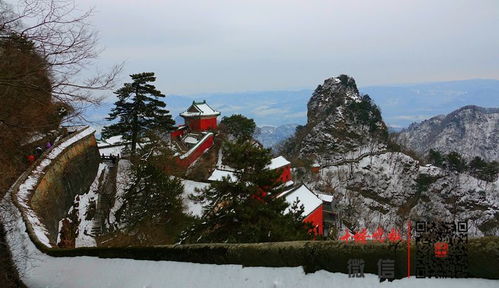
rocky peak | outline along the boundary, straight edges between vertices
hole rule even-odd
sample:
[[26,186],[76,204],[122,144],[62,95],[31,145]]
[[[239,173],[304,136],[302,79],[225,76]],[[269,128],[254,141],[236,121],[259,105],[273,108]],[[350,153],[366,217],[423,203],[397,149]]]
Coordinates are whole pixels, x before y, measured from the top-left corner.
[[287,143],[288,153],[301,158],[313,158],[326,161],[342,158],[347,153],[356,153],[367,149],[376,150],[382,149],[386,140],[387,128],[381,117],[380,111],[367,95],[361,96],[358,90],[354,79],[346,75],[326,79],[323,84],[317,87],[308,103],[307,125],[298,128],[295,136]]
[[354,79],[346,75],[343,74],[337,77],[332,77],[325,80],[323,84],[317,87],[309,101],[307,106],[308,110],[307,116],[308,118],[308,122],[314,122],[321,119],[324,113],[330,112],[327,109],[331,109],[335,106],[345,105],[353,101],[359,102],[361,98]]

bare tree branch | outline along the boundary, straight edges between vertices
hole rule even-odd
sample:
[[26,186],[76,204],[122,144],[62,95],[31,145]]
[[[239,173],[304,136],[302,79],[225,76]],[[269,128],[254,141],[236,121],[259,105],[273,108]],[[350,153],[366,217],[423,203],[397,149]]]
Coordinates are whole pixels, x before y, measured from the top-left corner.
[[[0,39],[16,35],[26,38],[34,44],[35,49],[44,59],[47,67],[39,67],[50,71],[52,84],[52,94],[55,99],[66,104],[85,102],[85,103],[98,104],[101,99],[89,92],[91,91],[113,89],[115,79],[122,69],[122,64],[114,66],[106,73],[94,73],[95,76],[89,79],[80,80],[82,72],[90,68],[99,54],[102,50],[98,48],[97,43],[98,36],[96,31],[91,29],[91,25],[88,21],[93,14],[93,8],[83,12],[79,12],[73,0],[22,0],[16,7],[11,7],[2,0],[0,0]],[[11,81],[10,85],[17,85],[15,79],[0,79],[2,85]],[[19,80],[22,81],[24,75],[19,75]],[[36,89],[41,87],[31,87]]]

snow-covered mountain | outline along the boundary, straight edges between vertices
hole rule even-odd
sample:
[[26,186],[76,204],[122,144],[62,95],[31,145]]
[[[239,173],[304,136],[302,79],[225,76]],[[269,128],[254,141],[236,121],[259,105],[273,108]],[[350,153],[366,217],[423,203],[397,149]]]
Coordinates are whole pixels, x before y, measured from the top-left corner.
[[332,161],[344,159],[347,153],[362,153],[367,149],[372,152],[385,149],[388,132],[386,124],[382,121],[380,111],[368,96],[361,96],[358,90],[354,79],[346,75],[341,75],[337,77],[333,77],[325,80],[323,84],[318,86],[308,103],[307,124],[299,129],[295,135],[294,140],[284,147],[285,152],[303,158],[315,158],[322,161]]
[[399,143],[423,155],[428,153],[430,149],[437,150],[441,152],[447,153],[455,151],[461,154],[467,159],[479,156],[488,161],[499,160],[499,108],[487,108],[471,106],[465,106],[447,115],[440,115],[421,122],[412,124],[406,129],[402,130],[398,138]]
[[271,148],[285,140],[293,135],[298,125],[296,124],[287,124],[276,127],[274,126],[267,126],[257,127],[253,136],[257,140],[266,148]]
[[300,158],[305,160],[315,159],[321,166],[319,174],[315,175],[310,173],[297,181],[305,182],[312,190],[333,195],[335,210],[343,227],[355,230],[366,228],[373,232],[377,227],[404,229],[407,220],[446,221],[468,221],[470,236],[499,235],[499,179],[492,182],[477,179],[467,174],[461,174],[422,163],[408,155],[396,150],[396,145],[390,145],[387,135],[387,129],[375,104],[359,94],[353,77],[342,76],[326,79],[323,85],[319,85],[308,102],[308,120],[305,126],[297,131],[286,147],[287,156]]

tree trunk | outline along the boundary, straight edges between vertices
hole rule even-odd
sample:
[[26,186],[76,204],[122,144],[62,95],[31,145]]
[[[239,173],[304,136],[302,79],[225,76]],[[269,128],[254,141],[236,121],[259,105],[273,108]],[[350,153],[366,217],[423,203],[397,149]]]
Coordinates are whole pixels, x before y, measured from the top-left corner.
[[138,128],[139,130],[138,123],[138,92],[139,88],[137,84],[135,94],[136,94],[134,106],[132,127],[131,152],[132,156],[136,155],[135,154],[137,142],[138,134]]

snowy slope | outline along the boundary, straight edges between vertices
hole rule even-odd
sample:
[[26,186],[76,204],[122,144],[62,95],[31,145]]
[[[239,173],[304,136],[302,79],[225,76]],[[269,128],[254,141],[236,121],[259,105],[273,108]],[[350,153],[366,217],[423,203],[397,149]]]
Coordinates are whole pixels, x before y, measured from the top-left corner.
[[398,137],[398,142],[419,153],[424,154],[428,153],[430,149],[438,150],[446,154],[454,151],[458,152],[469,159],[478,156],[489,161],[499,160],[499,108],[484,108],[476,106],[465,106],[447,115],[440,115],[419,123],[414,123],[408,128],[403,130]]
[[7,240],[12,252],[14,261],[20,273],[22,280],[30,288],[47,287],[70,287],[74,288],[85,287],[118,287],[122,288],[143,287],[153,288],[155,287],[226,288],[238,287],[243,288],[265,287],[278,288],[327,287],[348,287],[352,288],[369,287],[393,287],[418,288],[422,287],[449,288],[466,288],[470,287],[485,288],[499,287],[499,280],[471,279],[418,279],[414,277],[379,283],[377,275],[367,274],[365,278],[350,278],[345,274],[322,271],[306,274],[301,267],[284,267],[280,268],[258,267],[243,267],[239,265],[219,265],[186,263],[167,261],[154,261],[123,259],[107,259],[92,257],[50,257],[36,249],[25,232],[25,226],[16,207],[10,201],[10,196],[8,192],[2,202],[0,215],[7,227]]
[[[469,236],[476,237],[487,235],[499,235],[499,182],[492,183],[477,179],[467,174],[459,174],[441,169],[433,166],[420,166],[418,161],[402,153],[387,152],[382,154],[365,157],[359,160],[339,165],[323,166],[318,178],[313,178],[309,180],[308,186],[315,191],[320,192],[333,191],[337,214],[350,229],[365,227],[373,231],[379,226],[387,228],[402,228],[407,219],[432,221],[439,220],[449,221],[466,220],[469,224]],[[418,177],[431,177],[426,187],[418,189]]]
[[107,176],[108,171],[109,167],[106,163],[100,163],[98,169],[96,176],[87,193],[80,195],[75,196],[76,207],[78,218],[78,226],[77,233],[75,241],[75,247],[92,247],[96,246],[95,238],[91,235],[92,229],[94,225],[94,218],[87,219],[87,214],[91,208],[91,203],[96,206],[99,196],[98,191],[101,177],[103,178]]
[[185,208],[187,213],[198,217],[202,216],[202,203],[197,203],[190,199],[189,200],[189,195],[195,195],[196,193],[196,189],[203,189],[209,186],[210,184],[208,183],[192,181],[193,180],[182,180],[182,183],[184,186],[183,200]]

